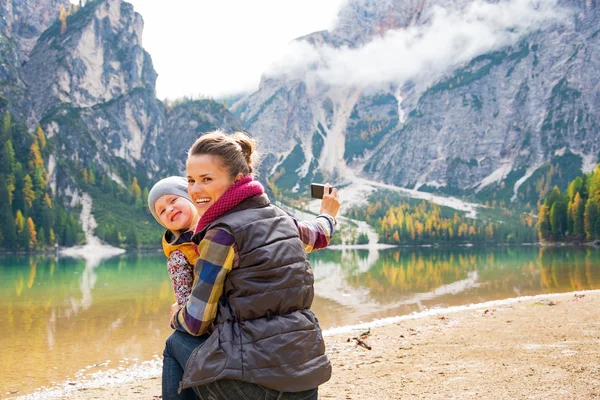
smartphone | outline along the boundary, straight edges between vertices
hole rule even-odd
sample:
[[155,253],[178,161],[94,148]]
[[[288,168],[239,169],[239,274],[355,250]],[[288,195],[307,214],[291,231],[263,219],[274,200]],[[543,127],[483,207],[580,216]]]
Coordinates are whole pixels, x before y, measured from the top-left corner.
[[[325,186],[324,184],[311,183],[311,197],[313,198],[322,199],[324,194]],[[330,185],[329,189],[329,193],[331,193],[332,188]]]

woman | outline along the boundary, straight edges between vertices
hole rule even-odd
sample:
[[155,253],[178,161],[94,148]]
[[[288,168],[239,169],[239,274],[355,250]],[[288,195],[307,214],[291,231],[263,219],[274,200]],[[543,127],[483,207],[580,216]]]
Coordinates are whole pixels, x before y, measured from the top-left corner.
[[[195,266],[195,279],[190,298],[184,307],[173,306],[171,324],[177,330],[166,342],[163,369],[163,399],[195,398],[189,387],[202,399],[316,399],[318,386],[330,379],[331,369],[318,321],[310,309],[314,294],[312,273],[306,253],[327,246],[332,235],[339,206],[337,189],[323,197],[320,216],[310,222],[298,222],[270,203],[260,184],[252,178],[255,141],[242,132],[230,136],[218,131],[201,136],[189,151],[187,163],[188,191],[201,216],[192,239],[198,246],[199,258]],[[180,375],[179,396],[175,394],[175,385]]]

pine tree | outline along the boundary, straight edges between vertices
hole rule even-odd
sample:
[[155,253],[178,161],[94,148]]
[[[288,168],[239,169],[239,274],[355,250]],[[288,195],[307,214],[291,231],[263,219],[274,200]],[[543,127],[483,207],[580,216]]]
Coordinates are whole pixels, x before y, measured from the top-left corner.
[[133,180],[131,185],[131,189],[133,193],[135,199],[141,198],[141,189],[139,185],[136,177],[133,177]]
[[45,171],[43,158],[41,156],[40,148],[36,140],[31,146],[30,149],[29,159],[28,163],[29,173],[33,174],[37,166]]
[[595,240],[597,237],[597,232],[595,232],[596,223],[597,217],[598,212],[596,202],[590,197],[586,203],[584,214],[584,227],[585,233],[587,240]]
[[11,140],[12,138],[12,133],[11,124],[12,126],[11,120],[11,116],[10,111],[6,110],[3,120],[3,133],[6,140]]
[[17,213],[15,219],[15,223],[16,233],[20,235],[20,234],[24,232],[25,226],[25,219],[21,211],[17,209]]
[[[0,231],[2,235],[3,242],[0,246],[7,249],[13,250],[16,243],[16,234],[13,214],[11,206],[7,201],[0,201]],[[0,174],[0,199],[8,199],[8,191],[4,174]]]
[[588,192],[588,197],[593,198],[596,202],[600,201],[600,165],[595,168],[595,169],[591,174],[587,180]]
[[559,188],[555,185],[552,191],[546,198],[544,202],[544,206],[545,205],[550,209],[555,202],[562,199],[562,195]]
[[6,140],[2,148],[2,152],[0,155],[0,172],[7,174],[11,174],[13,171],[15,163],[15,153],[13,145],[11,140]]
[[36,248],[37,244],[37,235],[35,225],[31,217],[27,217],[27,228],[28,246],[28,250],[32,250]]
[[47,192],[44,196],[44,203],[50,210],[52,207],[52,201],[48,193]]
[[47,175],[43,167],[36,166],[34,171],[33,178],[33,185],[36,197],[37,198],[43,197],[47,183]]
[[555,240],[563,240],[566,231],[567,225],[567,205],[562,198],[555,201],[550,210],[550,221],[551,231],[553,236]]
[[16,161],[14,171],[14,190],[12,200],[12,205],[13,209],[25,210],[25,203],[23,194],[24,182],[24,178],[22,165]]
[[585,238],[585,227],[584,220],[585,206],[583,201],[580,196],[579,192],[576,192],[573,203],[573,213],[572,217],[573,221],[573,237],[577,240],[581,240]]
[[39,147],[42,152],[45,148],[47,143],[45,134],[44,133],[40,125],[38,124],[36,128],[35,136],[39,146]]
[[6,176],[6,183],[8,194],[8,203],[11,204],[13,203],[14,193],[16,188],[15,183],[15,179],[14,175],[10,174]]
[[577,193],[580,193],[580,196],[583,196],[584,192],[585,192],[584,187],[584,182],[582,178],[580,177],[576,177],[569,185],[567,191],[567,196],[569,201],[573,201]]
[[542,205],[539,210],[537,229],[540,241],[545,242],[551,240],[551,232],[549,215],[550,211],[546,205]]
[[34,199],[35,201],[35,193],[33,189],[33,184],[30,176],[29,175],[25,175],[23,182],[23,186],[22,193],[24,201],[27,207],[27,209],[31,209]]
[[37,239],[38,247],[40,248],[44,248],[46,245],[46,239],[44,230],[41,226],[38,230],[37,235]]

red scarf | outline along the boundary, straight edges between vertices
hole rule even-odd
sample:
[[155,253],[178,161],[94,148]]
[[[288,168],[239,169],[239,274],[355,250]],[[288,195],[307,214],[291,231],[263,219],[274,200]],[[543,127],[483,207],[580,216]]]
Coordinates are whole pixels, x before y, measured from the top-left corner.
[[246,199],[264,194],[263,186],[258,181],[254,181],[251,176],[244,176],[237,181],[203,214],[198,223],[195,230],[195,233],[202,231],[208,225],[219,217],[239,204]]

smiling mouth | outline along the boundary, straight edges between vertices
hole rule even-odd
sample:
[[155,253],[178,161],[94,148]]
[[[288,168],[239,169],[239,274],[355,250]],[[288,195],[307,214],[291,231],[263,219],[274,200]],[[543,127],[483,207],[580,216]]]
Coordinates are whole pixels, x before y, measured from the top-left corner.
[[181,213],[181,211],[177,211],[171,218],[172,223]]
[[198,199],[196,200],[196,204],[199,206],[206,204],[211,200],[207,198],[202,198],[204,199]]

